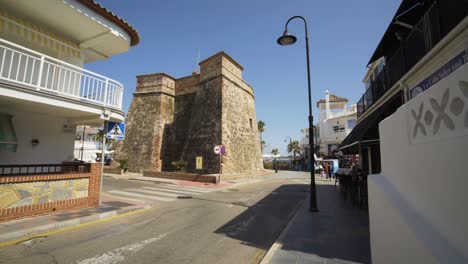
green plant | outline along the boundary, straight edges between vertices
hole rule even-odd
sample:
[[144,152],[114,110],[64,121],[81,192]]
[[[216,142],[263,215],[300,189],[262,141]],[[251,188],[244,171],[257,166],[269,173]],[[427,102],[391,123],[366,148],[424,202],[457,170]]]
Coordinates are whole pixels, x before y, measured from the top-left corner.
[[278,155],[279,154],[279,150],[277,148],[273,148],[275,149],[272,149],[271,153],[274,155]]
[[178,171],[184,171],[188,164],[188,162],[181,160],[177,160],[179,161],[175,161],[171,162],[171,165]]
[[128,160],[126,159],[120,159],[116,161],[119,163],[119,168],[122,169],[127,170],[128,168]]

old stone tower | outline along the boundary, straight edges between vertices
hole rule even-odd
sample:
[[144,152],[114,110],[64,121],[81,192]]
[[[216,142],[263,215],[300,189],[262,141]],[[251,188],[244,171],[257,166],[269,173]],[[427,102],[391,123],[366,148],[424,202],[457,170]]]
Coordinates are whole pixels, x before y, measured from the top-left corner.
[[[224,52],[220,52],[199,63],[201,73],[177,79],[163,73],[150,74],[137,76],[137,86],[126,121],[126,138],[123,143],[120,155],[128,160],[129,170],[137,172],[148,171],[172,171],[171,161],[182,160],[188,162],[187,171],[209,174],[220,172],[219,157],[213,153],[213,146],[223,144],[227,147],[227,154],[223,155],[222,170],[223,174],[251,173],[263,169],[260,144],[257,125],[253,90],[242,78],[243,67]],[[203,171],[195,171],[196,156],[203,156]]]

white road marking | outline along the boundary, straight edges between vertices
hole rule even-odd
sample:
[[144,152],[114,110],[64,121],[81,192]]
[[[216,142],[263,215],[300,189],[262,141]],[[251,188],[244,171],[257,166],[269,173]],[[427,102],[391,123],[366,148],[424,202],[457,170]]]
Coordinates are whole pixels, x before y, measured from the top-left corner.
[[164,185],[159,185],[161,186],[156,186],[158,187],[170,189],[183,190],[198,192],[206,193],[209,192],[214,191],[211,189],[205,189],[193,187],[186,186],[182,186]]
[[142,189],[152,190],[156,191],[160,191],[174,193],[178,193],[191,194],[196,195],[203,194],[201,193],[192,191],[182,190],[171,189],[150,187],[143,187]]
[[[144,203],[148,203],[143,200],[140,200],[138,199],[125,197],[124,199],[127,200],[138,202]],[[121,199],[123,199],[121,196],[114,195],[110,194],[107,192],[106,191],[105,195]]]
[[176,199],[170,198],[166,198],[154,196],[139,194],[131,192],[122,191],[116,190],[111,190],[113,191],[109,191],[109,193],[122,194],[120,195],[129,196],[138,197],[143,198],[155,200],[164,201],[173,201]]
[[151,194],[164,195],[162,196],[177,197],[186,195],[188,194],[178,193],[180,194],[164,192],[151,190],[139,189],[128,189],[131,191],[139,193]]
[[294,181],[299,182],[303,184],[309,184],[309,182],[305,182],[300,180],[295,179]]
[[124,261],[126,257],[136,253],[140,251],[147,245],[163,239],[167,234],[161,234],[159,236],[128,245],[113,250],[100,255],[97,255],[91,258],[85,259],[77,262],[77,264],[111,264],[118,263]]

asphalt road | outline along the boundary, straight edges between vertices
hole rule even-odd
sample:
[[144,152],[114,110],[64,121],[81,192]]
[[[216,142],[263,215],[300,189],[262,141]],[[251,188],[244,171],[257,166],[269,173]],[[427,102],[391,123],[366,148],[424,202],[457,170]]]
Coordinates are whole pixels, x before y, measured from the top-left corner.
[[[294,179],[308,176],[300,174],[285,177],[280,173],[277,178],[273,177],[263,180],[204,194],[188,199],[180,199],[170,203],[164,203],[140,213],[94,224],[36,239],[0,249],[0,263],[77,263],[81,264],[100,263],[218,263],[258,263],[293,215],[300,202],[306,198],[308,189],[307,180]],[[114,188],[148,186],[157,186],[153,183],[106,179],[103,189],[108,190]]]

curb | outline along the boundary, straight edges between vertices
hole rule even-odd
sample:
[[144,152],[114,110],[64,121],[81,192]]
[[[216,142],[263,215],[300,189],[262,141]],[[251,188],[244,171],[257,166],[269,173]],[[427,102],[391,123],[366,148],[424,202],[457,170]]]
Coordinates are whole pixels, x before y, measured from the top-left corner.
[[4,234],[0,234],[0,247],[6,246],[28,240],[37,237],[45,236],[44,232],[45,233],[51,232],[70,227],[89,223],[101,220],[119,216],[124,214],[135,213],[151,208],[153,206],[143,206],[145,207],[111,211],[89,216],[82,217],[69,220],[61,222],[53,223],[13,232],[8,233]]
[[307,200],[308,196],[307,195],[306,199],[302,200],[298,205],[295,210],[294,214],[291,218],[278,237],[267,252],[265,254],[259,264],[269,264],[277,250],[282,246],[282,241],[292,225],[292,224],[298,215],[303,203]]

